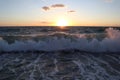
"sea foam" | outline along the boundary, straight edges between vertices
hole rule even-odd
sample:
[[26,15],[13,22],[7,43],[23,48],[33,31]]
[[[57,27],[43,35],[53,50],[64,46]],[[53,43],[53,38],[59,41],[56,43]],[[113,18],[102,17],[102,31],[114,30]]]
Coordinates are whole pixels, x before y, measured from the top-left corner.
[[97,52],[120,52],[120,31],[112,28],[107,28],[106,30],[106,34],[107,36],[103,39],[101,41],[95,38],[93,38],[93,39],[89,41],[85,36],[81,35],[80,37],[74,38],[74,40],[69,39],[71,38],[60,37],[62,38],[54,37],[52,39],[46,38],[49,40],[40,40],[36,42],[37,41],[32,40],[22,41],[16,40],[14,43],[10,44],[6,41],[4,39],[0,38],[0,52],[3,51],[33,51],[37,50],[52,51],[62,50],[71,49],[76,49],[84,51]]

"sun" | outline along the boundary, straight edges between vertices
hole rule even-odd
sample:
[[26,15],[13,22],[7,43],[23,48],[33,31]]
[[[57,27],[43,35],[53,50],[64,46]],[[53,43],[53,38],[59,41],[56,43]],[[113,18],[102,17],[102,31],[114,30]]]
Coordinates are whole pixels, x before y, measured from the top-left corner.
[[57,26],[62,27],[68,26],[68,21],[64,19],[59,19],[57,22]]

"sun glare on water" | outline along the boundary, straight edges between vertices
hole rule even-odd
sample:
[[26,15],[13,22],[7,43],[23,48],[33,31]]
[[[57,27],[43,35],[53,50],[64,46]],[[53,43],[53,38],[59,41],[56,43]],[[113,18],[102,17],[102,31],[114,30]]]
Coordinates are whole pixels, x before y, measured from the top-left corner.
[[62,27],[68,26],[68,21],[64,19],[61,19],[57,21],[57,26]]

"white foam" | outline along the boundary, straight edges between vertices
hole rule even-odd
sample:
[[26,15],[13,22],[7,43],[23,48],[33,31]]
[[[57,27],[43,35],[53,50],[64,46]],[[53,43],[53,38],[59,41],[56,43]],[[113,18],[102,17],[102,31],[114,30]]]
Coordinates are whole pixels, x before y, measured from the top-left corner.
[[0,36],[0,40],[3,40],[2,36],[1,38]]
[[107,30],[106,28],[107,35],[108,36],[101,41],[98,41],[98,40],[94,38],[90,41],[89,41],[83,36],[84,37],[75,38],[77,39],[72,41],[71,39],[67,38],[59,38],[55,37],[51,39],[49,39],[45,41],[39,41],[37,42],[30,40],[24,42],[22,41],[16,41],[12,44],[8,44],[7,42],[2,39],[0,39],[0,51],[21,51],[36,50],[54,51],[55,50],[70,49],[77,49],[86,51],[97,52],[105,52],[107,51],[112,52],[116,52],[120,51],[120,31],[118,30],[116,30],[112,28],[108,28]]

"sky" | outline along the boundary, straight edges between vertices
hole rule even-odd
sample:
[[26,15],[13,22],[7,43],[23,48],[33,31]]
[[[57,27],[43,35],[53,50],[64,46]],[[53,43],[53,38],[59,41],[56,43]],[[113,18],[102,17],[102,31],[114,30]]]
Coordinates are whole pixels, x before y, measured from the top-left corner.
[[68,20],[68,26],[120,26],[120,0],[0,0],[0,26],[56,26],[57,21],[60,19],[65,19],[67,22]]

